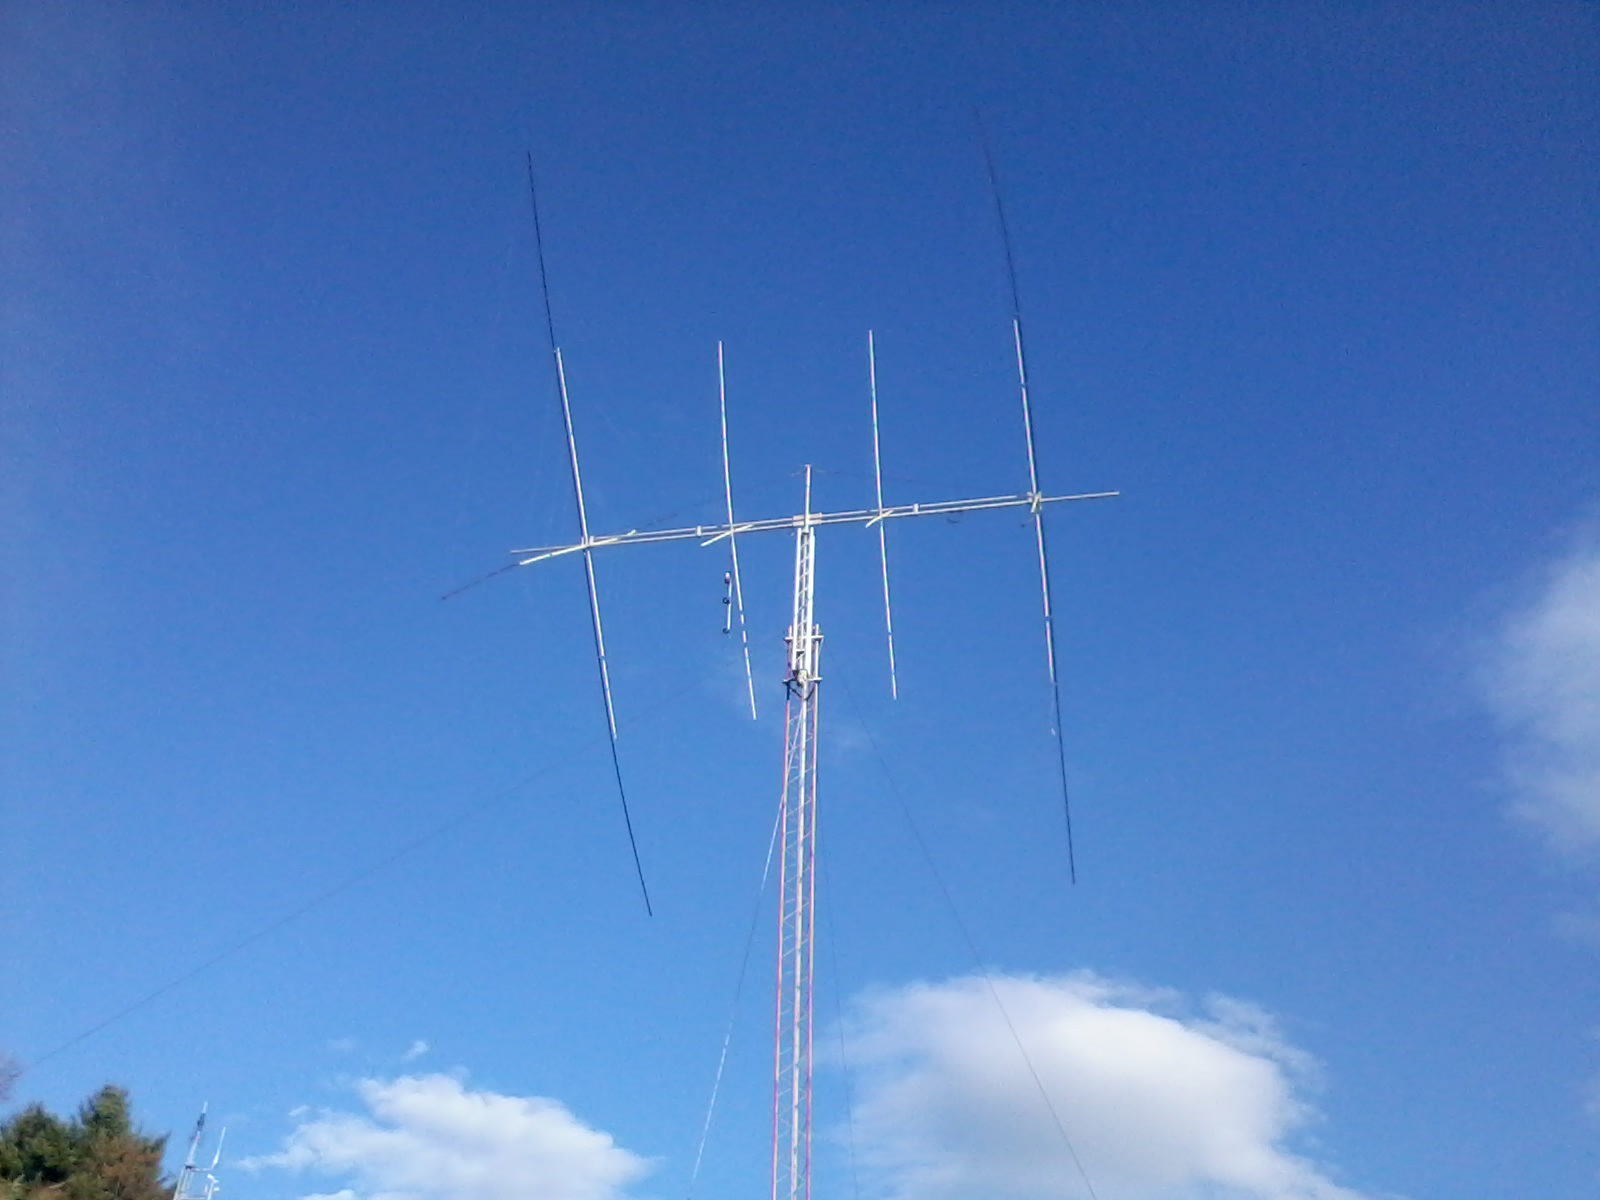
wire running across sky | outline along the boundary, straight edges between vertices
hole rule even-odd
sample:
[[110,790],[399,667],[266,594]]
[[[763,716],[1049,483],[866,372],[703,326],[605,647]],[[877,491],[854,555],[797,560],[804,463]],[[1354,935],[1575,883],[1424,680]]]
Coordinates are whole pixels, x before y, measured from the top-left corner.
[[[224,963],[235,958],[355,888],[380,875],[421,850],[581,758],[595,745],[593,740],[572,744],[563,754],[512,783],[466,806],[274,917],[248,933],[131,1000],[70,1037],[18,1065],[19,1076],[50,1062]],[[693,681],[667,698],[667,704],[629,722],[632,727],[640,727],[670,710],[672,703],[705,684]]]

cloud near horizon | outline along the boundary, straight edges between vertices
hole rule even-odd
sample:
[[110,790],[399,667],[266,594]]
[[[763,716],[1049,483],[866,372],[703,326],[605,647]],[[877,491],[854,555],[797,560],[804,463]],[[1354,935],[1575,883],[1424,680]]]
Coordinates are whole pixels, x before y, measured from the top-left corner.
[[[867,993],[846,1022],[846,1046],[861,1077],[854,1117],[856,1151],[878,1194],[891,1200],[1039,1200],[1088,1195],[1083,1173],[1103,1200],[1363,1200],[1289,1145],[1316,1115],[1304,1097],[1314,1082],[1315,1063],[1283,1040],[1268,1016],[1252,1006],[1220,998],[1208,1002],[1203,1015],[1180,1016],[1178,998],[1081,973],[1057,978],[994,977],[992,995],[989,981],[973,977]],[[1040,1094],[1042,1086],[1071,1142],[1070,1149]]]
[[[1060,977],[969,977],[869,991],[856,998],[843,1029],[856,1092],[851,1143],[872,1200],[1052,1200],[1089,1195],[1084,1174],[1101,1200],[1372,1200],[1370,1195],[1343,1186],[1297,1142],[1318,1115],[1307,1098],[1317,1083],[1317,1063],[1282,1037],[1267,1013],[1240,1001],[1214,996],[1196,1010],[1175,993],[1139,988],[1084,972]],[[428,1074],[357,1082],[364,1113],[298,1109],[282,1150],[242,1165],[323,1176],[333,1187],[304,1194],[303,1200],[622,1200],[653,1165],[580,1120],[556,1100],[469,1089],[456,1075]]]
[[1503,623],[1494,644],[1487,674],[1487,696],[1508,737],[1504,761],[1505,775],[1514,792],[1513,811],[1538,829],[1552,848],[1573,855],[1600,849],[1600,538],[1594,529],[1547,570],[1532,600]]
[[306,1200],[621,1200],[627,1186],[649,1172],[647,1161],[616,1145],[609,1135],[585,1125],[558,1101],[469,1090],[454,1075],[432,1074],[360,1081],[356,1088],[370,1115],[300,1110],[282,1152],[244,1162],[248,1169],[276,1168],[298,1173],[307,1171],[349,1182],[332,1193],[313,1194]]

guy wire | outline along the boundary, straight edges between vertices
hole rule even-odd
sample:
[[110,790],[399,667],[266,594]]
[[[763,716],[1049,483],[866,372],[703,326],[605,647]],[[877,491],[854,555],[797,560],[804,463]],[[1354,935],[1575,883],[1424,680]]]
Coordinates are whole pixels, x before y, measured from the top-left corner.
[[983,979],[1011,1037],[1080,1177],[1091,1200],[1098,1200],[1098,1196],[1058,1111],[999,994],[992,977],[937,865],[894,775],[855,698],[844,673],[835,668],[834,672],[840,683],[895,799],[979,974]]
[[723,1041],[700,1140],[696,1153],[685,1200],[692,1200],[712,1124],[736,1018],[738,1002],[741,996],[747,973],[783,815],[781,798],[769,839],[767,853],[746,938],[725,1028]]
[[[377,875],[541,779],[563,769],[590,748],[591,741],[568,746],[564,754],[513,783],[470,804],[383,855],[140,996],[21,1066],[20,1076],[57,1057],[196,978]],[[626,724],[636,727],[649,721],[655,713],[670,711],[673,702],[702,685],[697,682],[687,685],[649,713]]]

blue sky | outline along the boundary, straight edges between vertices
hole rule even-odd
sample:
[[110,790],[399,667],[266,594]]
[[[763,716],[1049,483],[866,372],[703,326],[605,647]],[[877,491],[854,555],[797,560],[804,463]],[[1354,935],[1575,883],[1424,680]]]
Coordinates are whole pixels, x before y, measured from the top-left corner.
[[1003,996],[1102,1198],[1587,1195],[1599,1171],[1600,663],[1596,14],[1593,5],[844,6],[412,5],[305,8],[0,4],[0,532],[5,566],[1,1046],[29,1065],[13,1099],[67,1107],[108,1078],[128,1085],[149,1127],[182,1132],[203,1100],[230,1129],[224,1183],[233,1198],[685,1195],[729,1018],[728,1070],[694,1194],[727,1197],[767,1186],[770,894],[735,996],[781,773],[780,669],[792,549],[781,535],[740,545],[762,715],[742,717],[743,669],[721,629],[722,551],[663,546],[598,560],[626,775],[658,916],[642,915],[613,790],[577,563],[519,572],[441,604],[448,589],[576,526],[540,317],[522,154],[538,158],[553,297],[596,530],[717,519],[716,341],[726,342],[735,501],[745,517],[794,512],[807,462],[823,507],[871,503],[865,334],[874,329],[889,502],[1020,491],[1026,486],[1002,260],[970,109],[985,110],[1012,219],[1046,488],[1123,494],[1050,514],[1080,882],[1068,887],[1029,528],[1005,515],[892,529],[900,699],[888,699],[874,539],[857,529],[825,532],[818,563],[825,666],[818,1192],[943,1200],[1084,1195],[975,973]]

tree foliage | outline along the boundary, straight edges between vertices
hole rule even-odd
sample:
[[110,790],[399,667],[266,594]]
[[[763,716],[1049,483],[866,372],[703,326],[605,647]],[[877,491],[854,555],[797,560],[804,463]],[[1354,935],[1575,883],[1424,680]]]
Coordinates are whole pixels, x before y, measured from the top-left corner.
[[38,1104],[32,1105],[0,1124],[0,1200],[171,1200],[172,1190],[161,1180],[160,1169],[166,1138],[146,1136],[133,1125],[126,1090],[109,1084],[89,1098],[70,1121],[56,1116]]

